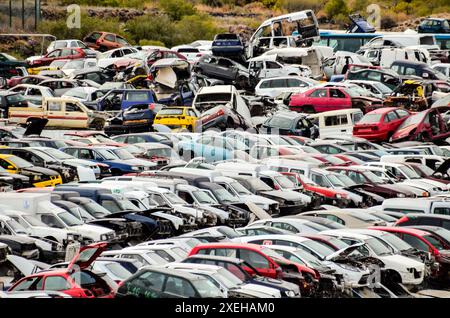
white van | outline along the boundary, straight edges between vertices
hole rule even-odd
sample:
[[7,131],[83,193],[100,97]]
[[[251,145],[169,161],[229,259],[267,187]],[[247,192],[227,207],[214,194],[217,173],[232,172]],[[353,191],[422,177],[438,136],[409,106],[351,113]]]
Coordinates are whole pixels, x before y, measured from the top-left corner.
[[312,121],[319,126],[320,139],[326,136],[334,136],[344,134],[353,134],[353,127],[364,115],[360,109],[344,109],[342,110],[331,111],[320,113],[312,114],[307,117]]
[[421,62],[428,63],[430,59],[429,54],[426,50],[421,50],[417,48],[372,48],[364,51],[363,57],[365,57],[372,63],[383,68],[390,68],[394,61],[402,60],[406,60],[416,62]]

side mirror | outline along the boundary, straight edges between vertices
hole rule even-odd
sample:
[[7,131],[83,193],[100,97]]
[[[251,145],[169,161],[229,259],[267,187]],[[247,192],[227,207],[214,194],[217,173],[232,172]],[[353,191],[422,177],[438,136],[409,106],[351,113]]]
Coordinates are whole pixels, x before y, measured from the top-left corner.
[[14,170],[15,169],[14,166],[10,165],[7,167],[7,170]]

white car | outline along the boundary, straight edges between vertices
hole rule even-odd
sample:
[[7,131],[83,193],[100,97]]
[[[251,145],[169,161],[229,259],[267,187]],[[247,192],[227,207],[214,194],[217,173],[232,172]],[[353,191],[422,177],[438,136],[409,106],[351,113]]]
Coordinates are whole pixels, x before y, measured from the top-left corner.
[[349,80],[344,82],[344,83],[348,83],[355,84],[359,86],[368,90],[380,98],[384,98],[389,95],[393,92],[393,90],[384,84],[380,82],[376,81],[364,80]]
[[154,245],[171,246],[175,246],[179,247],[184,250],[188,253],[190,252],[192,248],[193,248],[199,244],[201,244],[201,241],[197,239],[193,238],[174,237],[176,238],[165,239],[161,239],[150,241],[144,242],[137,245],[138,246]]
[[163,265],[167,263],[167,261],[158,255],[155,251],[142,249],[136,249],[124,248],[120,250],[116,250],[106,251],[102,252],[101,257],[109,257],[129,259],[136,260],[138,263],[139,268],[150,265]]
[[450,78],[450,63],[437,63],[431,66],[434,70],[435,70],[440,72],[446,76],[446,77]]
[[373,64],[366,58],[358,54],[352,52],[342,51],[337,51],[334,56],[326,59],[323,63],[323,67],[325,75],[329,80],[333,75],[341,75],[346,73],[350,64],[365,65],[371,66]]
[[55,97],[55,94],[53,90],[47,87],[38,85],[26,84],[19,84],[8,90],[12,92],[17,92],[21,94],[29,103],[37,107],[41,107],[44,98],[48,98]]
[[144,250],[149,250],[153,251],[162,258],[169,262],[181,261],[186,258],[188,253],[183,249],[177,246],[173,245],[137,245],[132,247],[128,247],[129,249]]
[[37,219],[32,215],[19,211],[9,209],[5,206],[2,206],[1,209],[0,214],[7,216],[14,220],[21,225],[27,230],[27,234],[37,237],[42,238],[53,240],[58,242],[62,244],[68,239],[68,235],[73,237],[75,233],[72,233],[66,229],[62,228],[56,228],[50,227]]
[[181,54],[181,55],[185,56],[188,62],[192,64],[196,63],[203,55],[211,54],[211,52],[209,51],[202,50],[198,47],[189,46],[183,45],[184,46],[180,46],[172,47],[171,50]]
[[301,76],[303,71],[298,68],[294,66],[281,64],[276,59],[276,55],[262,55],[248,60],[249,64],[249,73],[259,79],[278,77],[285,76]]
[[283,93],[288,92],[297,93],[302,92],[320,83],[310,78],[295,76],[286,76],[284,77],[278,77],[262,79],[260,81],[255,88],[255,95],[260,96],[265,96],[269,97],[274,98],[278,96]]
[[52,41],[47,48],[47,53],[48,53],[56,49],[65,48],[81,48],[88,49],[88,47],[82,41],[75,39],[68,39],[66,40],[60,40]]
[[96,260],[92,263],[91,268],[92,271],[98,273],[104,273],[111,279],[116,282],[120,282],[130,277],[133,274],[130,272],[117,262],[105,260]]
[[291,219],[283,217],[281,218],[272,219],[266,220],[258,220],[248,225],[250,226],[257,225],[261,225],[268,226],[281,229],[286,230],[294,234],[314,234],[328,229],[322,225],[313,222],[308,220],[302,219]]
[[61,70],[67,78],[68,77],[75,71],[77,70],[96,67],[97,65],[97,60],[94,58],[88,58],[84,59],[79,59],[71,60],[65,64],[64,65],[61,69]]
[[109,66],[114,63],[118,60],[133,54],[139,53],[140,51],[133,47],[120,47],[122,48],[118,48],[110,50],[100,54],[97,58],[97,66],[101,68],[104,68]]
[[421,262],[415,260],[401,255],[396,254],[383,242],[378,238],[346,230],[328,230],[321,233],[321,234],[335,237],[351,245],[362,243],[366,243],[357,250],[363,255],[379,259],[385,266],[379,269],[386,275],[389,275],[393,280],[406,285],[418,285],[422,283],[425,275],[425,265]]

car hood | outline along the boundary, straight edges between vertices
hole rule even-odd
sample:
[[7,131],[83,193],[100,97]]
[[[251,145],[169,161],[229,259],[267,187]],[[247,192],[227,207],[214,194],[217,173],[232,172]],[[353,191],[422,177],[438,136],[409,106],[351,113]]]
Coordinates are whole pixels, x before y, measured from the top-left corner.
[[59,176],[59,173],[53,170],[46,168],[34,166],[33,167],[21,168],[20,170],[22,171],[31,173],[36,174],[36,173],[45,175],[54,176]]
[[95,163],[82,159],[65,159],[63,162],[66,164],[74,166],[78,166],[91,167],[97,170],[98,168]]
[[13,255],[7,255],[7,259],[17,268],[18,268],[21,273],[25,276],[28,276],[34,274],[38,268],[36,267],[34,263],[29,260],[19,256]]
[[382,261],[388,266],[391,264],[394,264],[399,265],[406,268],[415,268],[421,271],[423,271],[425,265],[423,263],[402,255],[385,255],[383,256],[378,256],[378,258]]
[[267,204],[274,204],[278,203],[277,201],[263,197],[264,196],[257,195],[251,194],[253,195],[243,195],[242,198],[244,202],[247,201],[249,201],[258,204],[258,203]]
[[281,199],[292,201],[296,201],[300,199],[302,199],[298,192],[291,191],[272,190],[270,191],[261,191],[262,194],[278,198],[283,198]]
[[328,261],[333,261],[337,259],[338,258],[345,258],[360,247],[364,245],[364,243],[359,243],[357,244],[356,244],[346,247],[326,256],[325,259]]

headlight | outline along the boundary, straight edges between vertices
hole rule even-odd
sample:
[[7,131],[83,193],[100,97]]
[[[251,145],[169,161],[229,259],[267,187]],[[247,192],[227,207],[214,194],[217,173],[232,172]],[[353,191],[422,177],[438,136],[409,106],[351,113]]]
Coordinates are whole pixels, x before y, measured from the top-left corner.
[[430,193],[426,191],[422,193],[422,196],[425,197],[429,197],[430,195]]
[[131,170],[135,171],[139,171],[140,169],[141,168],[137,166],[133,166],[132,165]]
[[342,199],[342,195],[340,194],[336,194],[336,198],[338,199]]
[[399,198],[405,198],[406,196],[406,195],[402,193],[398,193],[397,196]]
[[285,293],[287,297],[295,297],[295,292],[291,290],[287,291]]
[[108,239],[108,235],[107,234],[104,234],[100,235],[100,240],[103,241],[107,241]]
[[41,179],[41,175],[34,175],[33,177],[33,181],[40,181]]

